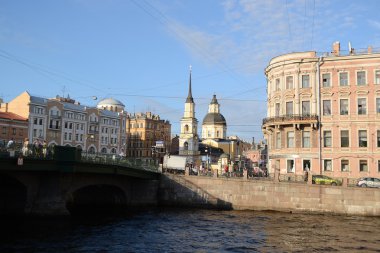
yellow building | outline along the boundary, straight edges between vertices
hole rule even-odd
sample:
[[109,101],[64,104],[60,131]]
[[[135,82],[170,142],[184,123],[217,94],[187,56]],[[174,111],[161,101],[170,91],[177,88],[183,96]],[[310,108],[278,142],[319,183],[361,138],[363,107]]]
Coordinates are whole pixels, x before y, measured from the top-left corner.
[[145,113],[128,114],[126,125],[127,140],[126,151],[126,156],[140,158],[144,160],[161,159],[165,154],[165,153],[170,151],[171,135],[171,125],[169,121],[165,120],[161,120],[159,116],[155,115],[150,112]]

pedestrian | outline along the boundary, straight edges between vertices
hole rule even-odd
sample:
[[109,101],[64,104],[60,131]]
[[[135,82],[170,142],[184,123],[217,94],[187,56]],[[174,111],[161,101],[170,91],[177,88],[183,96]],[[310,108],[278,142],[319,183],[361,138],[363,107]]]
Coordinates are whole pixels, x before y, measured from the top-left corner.
[[22,149],[22,152],[23,156],[28,156],[28,150],[29,152],[28,148],[29,142],[28,138],[25,138]]
[[47,144],[45,140],[44,139],[42,146],[43,157],[46,158],[47,152]]
[[7,145],[7,149],[14,149],[14,145],[15,145],[13,138],[12,138],[8,141]]

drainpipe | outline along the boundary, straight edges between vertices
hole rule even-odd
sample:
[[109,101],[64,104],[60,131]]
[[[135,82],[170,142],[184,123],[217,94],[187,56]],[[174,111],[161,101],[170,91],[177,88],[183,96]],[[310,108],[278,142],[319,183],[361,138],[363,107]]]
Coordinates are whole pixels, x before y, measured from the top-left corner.
[[320,67],[323,63],[323,58],[321,55],[318,60],[317,67],[317,77],[318,91],[318,134],[319,150],[318,154],[319,166],[320,173],[318,174],[322,174],[322,162],[321,158],[322,150],[322,141],[321,122],[322,110],[321,91],[320,72]]

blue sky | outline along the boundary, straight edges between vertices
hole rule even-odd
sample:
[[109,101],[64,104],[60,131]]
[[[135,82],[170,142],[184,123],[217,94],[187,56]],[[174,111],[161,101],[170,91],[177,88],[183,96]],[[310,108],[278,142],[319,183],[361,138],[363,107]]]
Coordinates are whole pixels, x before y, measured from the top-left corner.
[[268,0],[264,1],[244,0],[195,0],[191,1],[161,0],[64,0],[60,1],[42,0],[0,0],[0,96],[7,102],[26,90],[33,95],[45,97],[68,95],[86,105],[97,105],[91,96],[97,96],[99,100],[106,97],[113,97],[122,101],[128,112],[142,112],[151,111],[172,122],[172,134],[179,134],[179,123],[182,116],[187,92],[190,64],[192,68],[193,95],[196,105],[196,116],[199,121],[199,130],[213,94],[217,96],[228,125],[227,135],[236,135],[248,141],[262,139],[261,123],[266,114],[266,83],[264,69],[272,57],[290,52],[305,51],[329,52],[334,41],[340,41],[342,50],[347,50],[349,41],[356,50],[370,45],[380,49],[380,1]]

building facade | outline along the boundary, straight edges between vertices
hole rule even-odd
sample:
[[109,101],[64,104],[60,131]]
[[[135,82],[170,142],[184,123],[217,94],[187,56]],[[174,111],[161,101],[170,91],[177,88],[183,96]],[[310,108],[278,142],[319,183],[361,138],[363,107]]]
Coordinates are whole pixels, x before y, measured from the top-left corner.
[[171,125],[169,121],[160,119],[159,115],[155,115],[150,112],[140,113],[128,115],[126,125],[127,140],[126,151],[126,156],[140,158],[143,160],[151,160],[153,159],[160,160],[166,153],[170,151],[171,145]]
[[[18,114],[28,120],[28,133],[29,143],[40,142],[46,141],[49,146],[54,145],[72,146],[93,153],[115,154],[121,152],[126,143],[126,121],[127,115],[123,108],[122,110],[108,110],[101,107],[97,108],[84,106],[74,100],[69,98],[57,97],[48,99],[31,95],[27,92],[24,92],[6,104],[2,104],[0,110]],[[119,107],[121,102],[115,100],[114,104]]]
[[6,147],[7,144],[9,140],[13,139],[13,140],[17,146],[21,146],[26,138],[28,137],[28,120],[25,118],[13,113],[9,112],[0,112],[0,147]]
[[380,51],[375,51],[370,47],[363,51],[351,49],[347,52],[341,51],[339,42],[335,42],[331,53],[325,53],[319,56],[316,52],[291,53],[273,58],[265,70],[267,81],[267,117],[263,121],[262,129],[268,144],[269,168],[271,174],[276,168],[282,173],[303,174],[305,170],[311,170],[313,174],[323,174],[336,177],[356,178],[366,176],[380,176]]

